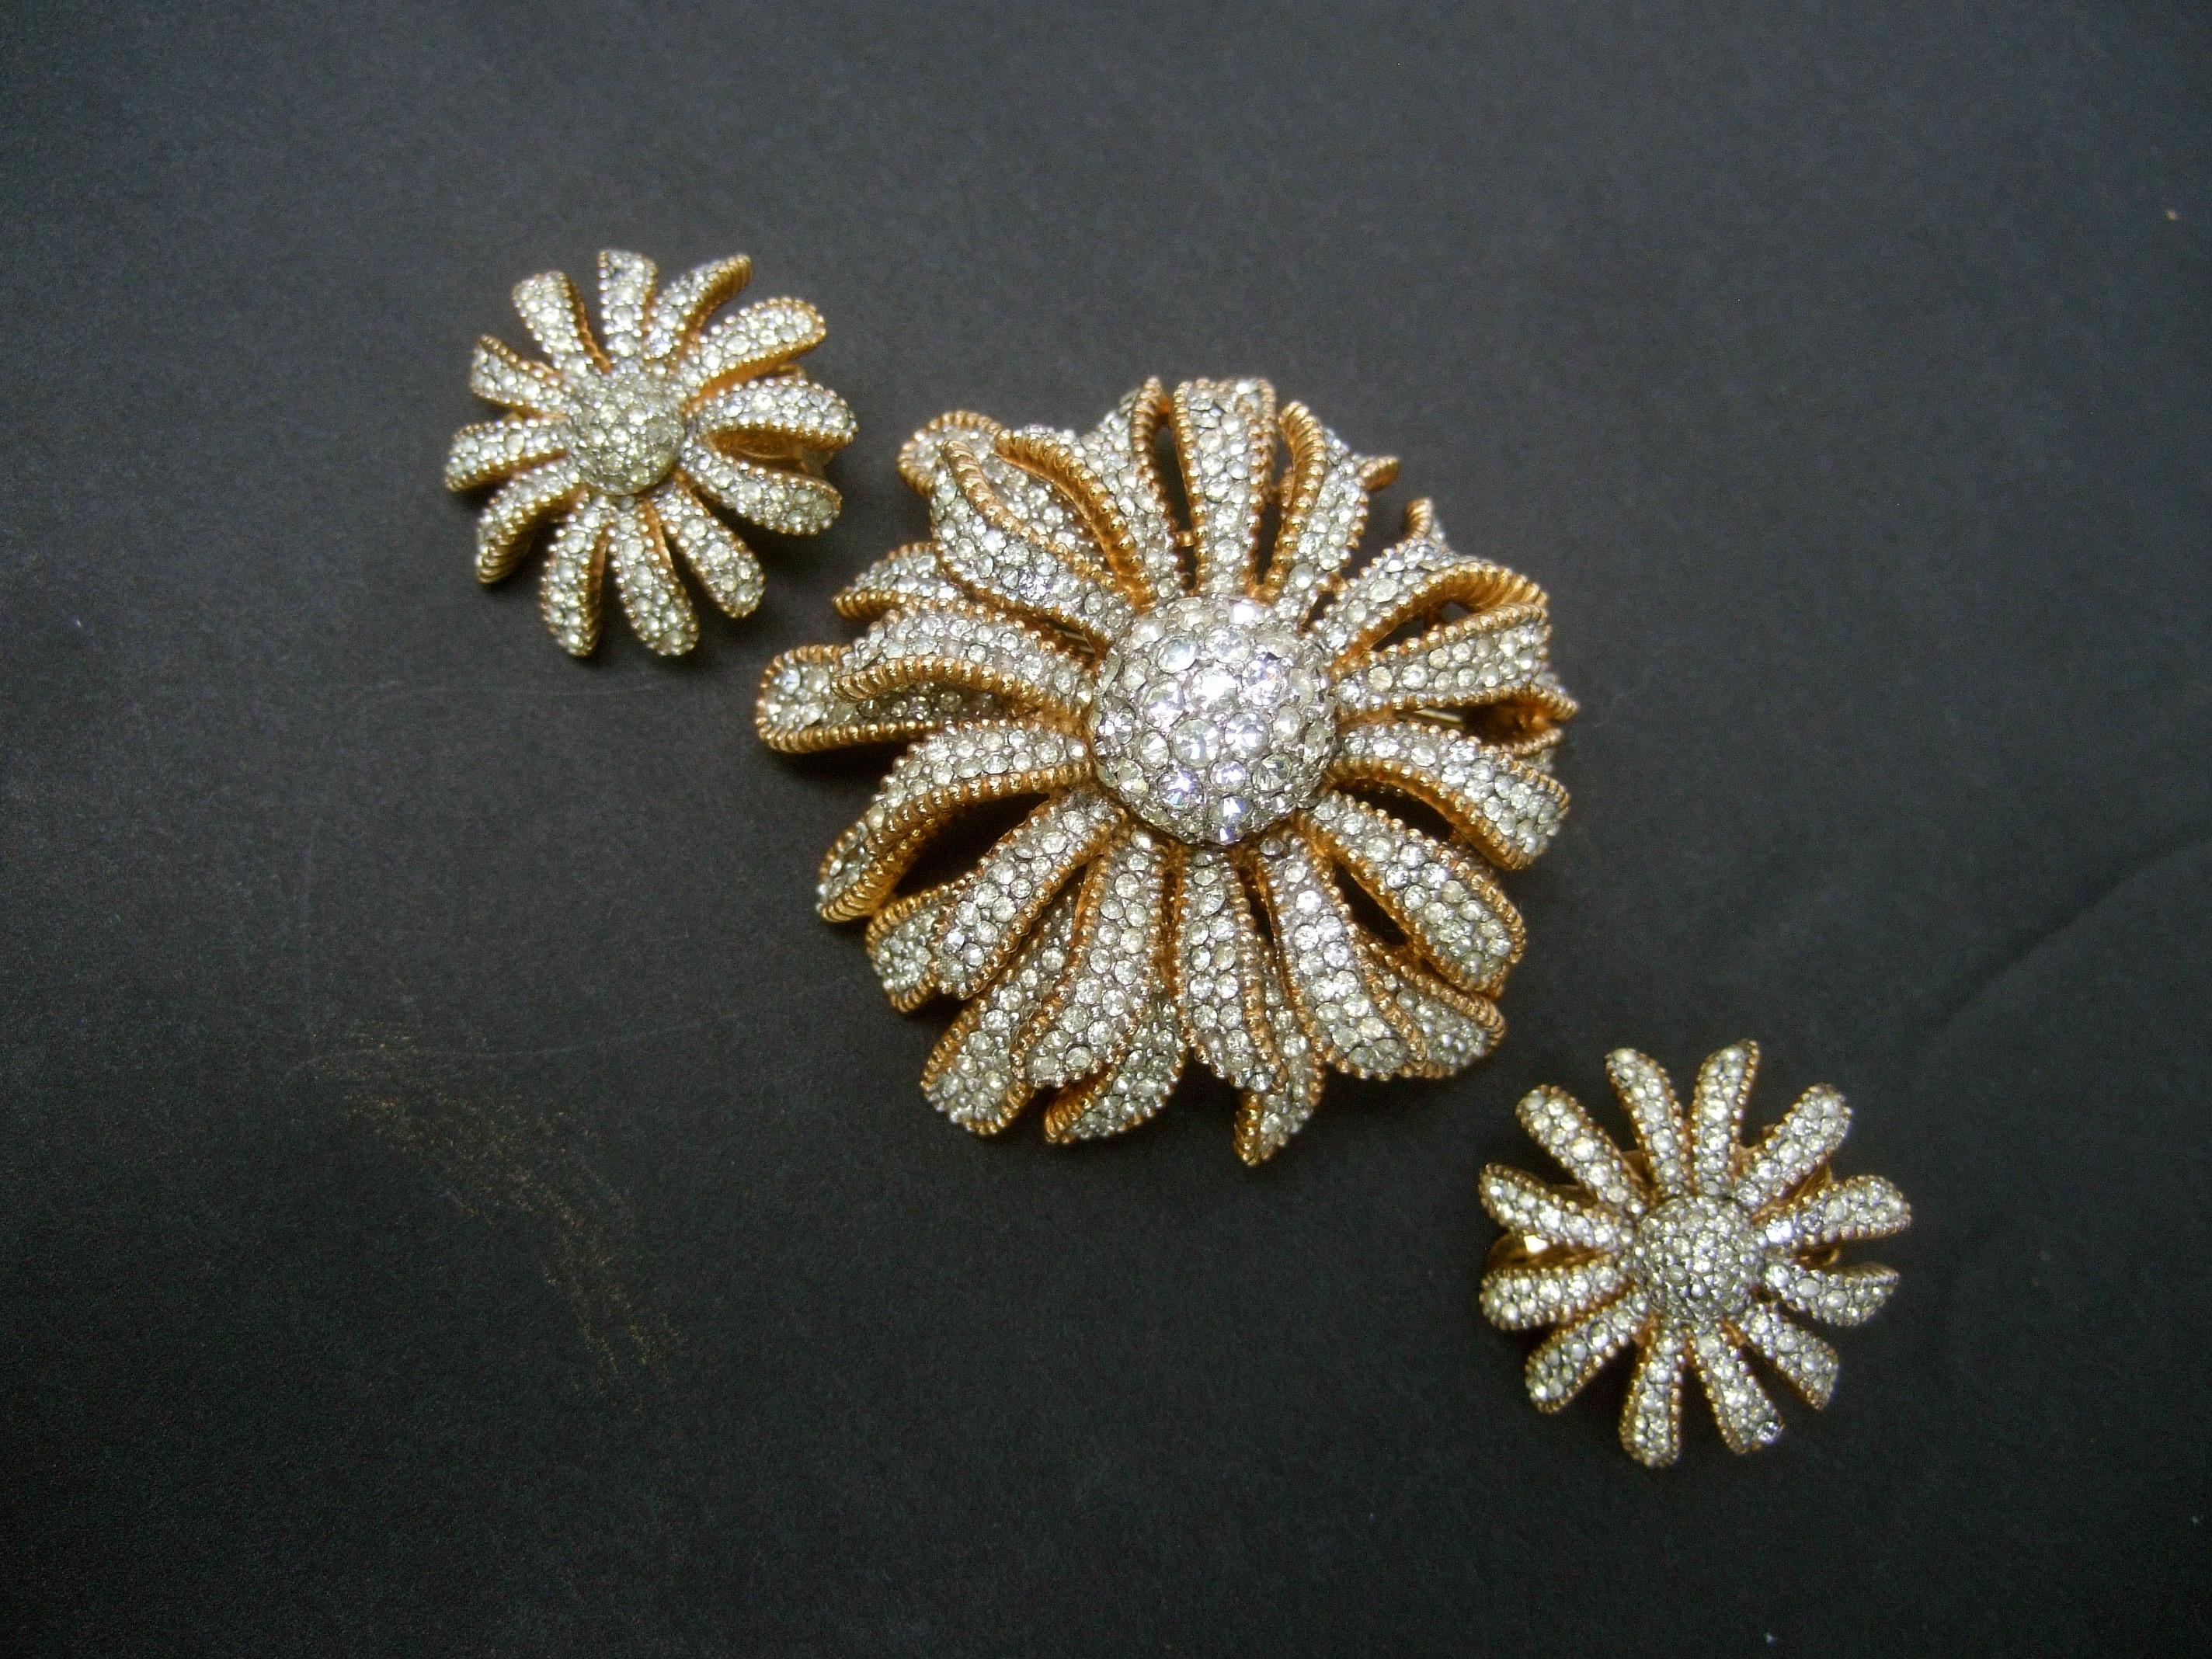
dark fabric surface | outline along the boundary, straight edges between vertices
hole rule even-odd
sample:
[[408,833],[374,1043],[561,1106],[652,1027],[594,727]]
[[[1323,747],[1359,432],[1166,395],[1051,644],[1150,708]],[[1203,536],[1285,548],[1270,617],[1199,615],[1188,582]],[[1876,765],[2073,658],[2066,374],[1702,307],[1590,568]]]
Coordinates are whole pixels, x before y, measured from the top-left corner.
[[[1117,1652],[2058,1650],[2208,1636],[2208,1177],[2212,404],[2212,35],[2200,8],[1923,3],[1084,12],[1056,8],[15,8],[0,27],[0,598],[7,637],[0,916],[0,1621],[35,1652]],[[1079,1152],[962,1134],[915,1091],[941,1017],[888,1011],[857,939],[811,915],[814,865],[872,788],[869,764],[780,760],[750,735],[757,677],[775,651],[841,634],[826,597],[926,519],[890,466],[902,437],[940,409],[1083,425],[1147,374],[1261,373],[1404,472],[1382,511],[1429,494],[1461,546],[1506,557],[1551,589],[1563,670],[1586,704],[1560,766],[1576,804],[1561,842],[1512,889],[1531,926],[1498,1056],[1449,1084],[1340,1088],[1281,1158],[1255,1174],[1231,1157],[1227,1096],[1198,1087],[1125,1141]],[[1557,1420],[1522,1395],[1523,1343],[1480,1322],[1480,1164],[1537,1162],[1510,1108],[1540,1080],[1603,1105],[1602,1054],[1633,1042],[1675,1070],[1745,1035],[1767,1051],[1754,1121],[1829,1080],[1859,1113],[1841,1169],[1891,1176],[1916,1205],[1891,1310],[1847,1334],[1838,1397],[1758,1457],[1729,1457],[1694,1399],[1683,1466],[1654,1476],[1617,1450],[1618,1369]],[[811,365],[860,415],[830,536],[767,544],[768,602],[672,666],[611,625],[589,666],[564,659],[537,620],[534,568],[487,597],[470,575],[471,516],[437,482],[477,335],[521,339],[507,287],[606,245],[682,264],[735,249],[830,319]]]

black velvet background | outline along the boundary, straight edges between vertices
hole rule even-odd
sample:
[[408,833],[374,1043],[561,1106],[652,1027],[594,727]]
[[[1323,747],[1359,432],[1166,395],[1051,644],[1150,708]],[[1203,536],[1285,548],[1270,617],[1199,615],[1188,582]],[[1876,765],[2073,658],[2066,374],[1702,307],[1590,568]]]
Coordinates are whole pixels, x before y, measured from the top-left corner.
[[[14,9],[0,28],[0,521],[5,816],[0,896],[0,1620],[35,1652],[1258,1652],[2066,1650],[2208,1632],[2208,1185],[2212,405],[2212,34],[2201,8],[1916,3],[1084,12],[1054,7]],[[942,1020],[886,1009],[857,940],[810,913],[815,863],[872,787],[868,766],[773,757],[750,731],[757,673],[775,651],[839,633],[827,595],[926,519],[890,467],[902,435],[944,408],[1083,425],[1146,374],[1260,372],[1404,473],[1464,547],[1504,556],[1547,585],[1582,717],[1561,764],[1575,810],[1553,854],[1511,886],[1532,929],[1498,1058],[1448,1085],[1344,1087],[1273,1165],[1236,1163],[1224,1095],[1194,1088],[1151,1128],[1087,1152],[970,1139],[927,1109],[914,1079]],[[1848,1334],[1838,1397],[1759,1457],[1729,1458],[1696,1401],[1683,1466],[1654,1476],[1617,1451],[1618,1370],[1555,1421],[1521,1395],[1522,1343],[1480,1322],[1480,1164],[1534,1159],[1510,1107],[1545,1079],[1602,1103],[1602,1053],[1633,1042],[1678,1071],[1743,1035],[1767,1049],[1756,1121],[1829,1079],[1859,1110],[1842,1168],[1891,1175],[1916,1206],[1891,1310]],[[683,264],[736,249],[831,321],[811,364],[860,414],[833,534],[768,545],[768,603],[671,666],[615,619],[587,667],[545,637],[530,570],[487,597],[470,575],[471,514],[438,486],[477,335],[521,339],[507,287],[605,245]]]

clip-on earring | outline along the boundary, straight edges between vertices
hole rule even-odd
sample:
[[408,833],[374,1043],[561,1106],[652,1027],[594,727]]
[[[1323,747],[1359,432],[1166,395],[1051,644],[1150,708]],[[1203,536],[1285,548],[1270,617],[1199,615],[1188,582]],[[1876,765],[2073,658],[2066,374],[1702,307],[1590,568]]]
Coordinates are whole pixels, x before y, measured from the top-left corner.
[[1647,1466],[1669,1465],[1679,1455],[1684,1374],[1696,1370],[1727,1446],[1740,1454],[1771,1443],[1783,1431],[1774,1404],[1746,1362],[1746,1350],[1757,1354],[1815,1408],[1828,1403],[1839,1368],[1836,1351],[1789,1316],[1850,1327],[1869,1320],[1892,1294],[1899,1275],[1877,1263],[1838,1264],[1843,1244],[1893,1235],[1910,1224],[1910,1209],[1896,1187],[1875,1176],[1835,1181],[1827,1169],[1850,1123],[1843,1097],[1825,1085],[1808,1090],[1754,1147],[1739,1143],[1759,1054],[1747,1041],[1718,1051],[1703,1065],[1686,1116],[1662,1069],[1635,1050],[1620,1049],[1607,1058],[1609,1078],[1633,1126],[1637,1149],[1625,1154],[1572,1097],[1550,1086],[1531,1091],[1517,1108],[1523,1128],[1575,1178],[1573,1187],[1552,1186],[1516,1170],[1493,1164],[1480,1177],[1481,1202],[1505,1232],[1493,1247],[1480,1295],[1485,1315],[1505,1330],[1558,1327],[1528,1360],[1526,1387],[1540,1411],[1558,1412],[1612,1358],[1631,1345],[1639,1351],[1620,1428],[1624,1448]]
[[762,300],[708,326],[711,315],[744,285],[751,266],[743,256],[703,264],[656,289],[654,264],[635,253],[605,252],[599,258],[600,332],[595,339],[574,284],[559,271],[527,277],[514,289],[514,302],[547,361],[530,361],[489,337],[478,343],[470,372],[471,390],[511,413],[459,432],[444,470],[447,486],[459,491],[506,479],[479,514],[475,570],[486,585],[507,576],[528,550],[538,522],[558,511],[541,586],[541,613],[556,639],[574,656],[589,655],[599,640],[603,570],[611,557],[622,603],[637,635],[655,653],[680,655],[697,642],[698,622],[670,554],[672,547],[725,614],[743,617],[758,605],[763,582],[758,561],[708,504],[772,532],[811,536],[830,526],[842,505],[838,492],[817,476],[824,461],[854,438],[854,417],[837,394],[801,375],[794,362],[825,336],[820,313],[799,299]]

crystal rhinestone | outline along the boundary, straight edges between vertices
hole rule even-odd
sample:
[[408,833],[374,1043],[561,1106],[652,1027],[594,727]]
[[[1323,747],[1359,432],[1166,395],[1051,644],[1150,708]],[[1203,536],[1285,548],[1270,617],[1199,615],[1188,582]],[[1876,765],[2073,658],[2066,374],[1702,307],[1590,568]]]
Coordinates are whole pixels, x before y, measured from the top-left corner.
[[623,363],[605,375],[583,370],[570,376],[568,427],[571,452],[588,482],[612,494],[633,495],[648,489],[666,476],[675,464],[686,434],[678,397],[657,370],[638,363]]
[[[899,473],[928,504],[930,538],[882,557],[835,602],[866,634],[848,645],[802,647],[763,690],[759,728],[781,750],[912,740],[866,814],[833,847],[818,878],[819,909],[831,921],[869,917],[868,951],[896,1007],[941,994],[967,1005],[924,1073],[927,1097],[956,1122],[994,1133],[1038,1096],[1048,1139],[1120,1133],[1158,1109],[1189,1060],[1237,1090],[1236,1151],[1251,1164],[1268,1158],[1315,1113],[1328,1075],[1448,1077],[1487,1054],[1504,1031],[1493,1000],[1522,945],[1521,921],[1486,872],[1534,859],[1566,807],[1549,756],[1574,706],[1550,672],[1545,597],[1524,577],[1450,550],[1426,501],[1407,507],[1403,541],[1354,575],[1370,498],[1395,463],[1354,453],[1300,404],[1280,405],[1263,380],[1147,382],[1088,434],[953,412],[928,423],[899,452]],[[1621,1343],[1640,1340],[1659,1304],[1628,1259],[1637,1223],[1657,1200],[1623,1169],[1627,1196],[1603,1209],[1527,1180],[1486,1184],[1526,1254],[1484,1297],[1518,1328],[1618,1306]],[[1884,1194],[1804,1202],[1796,1140],[1740,1172],[1774,1201],[1715,1190],[1754,1216],[1765,1258],[1753,1306],[1840,1306],[1859,1290],[1829,1275],[1774,1278],[1778,1236],[1801,1257],[1885,1220]],[[719,390],[719,367],[688,383],[687,434],[668,483],[725,506],[762,487],[733,444],[770,392]],[[964,874],[927,880],[942,861],[931,840],[972,807],[1042,798]],[[778,418],[829,428],[834,408],[796,400]],[[1415,801],[1443,830],[1397,817],[1395,801]],[[1681,1342],[1675,1369],[1719,1363]],[[558,425],[566,406],[508,405]]]
[[1739,1206],[1725,1199],[1686,1197],[1662,1203],[1638,1223],[1629,1253],[1632,1273],[1665,1312],[1686,1320],[1727,1318],[1741,1311],[1749,1300],[1765,1260],[1765,1249]]
[[1129,630],[1110,650],[1097,678],[1101,691],[1091,714],[1091,737],[1101,777],[1129,809],[1153,826],[1189,844],[1227,844],[1272,826],[1312,800],[1334,747],[1335,726],[1327,665],[1313,646],[1268,607],[1255,600],[1201,598],[1172,603]]
[[1875,1262],[1836,1263],[1837,1245],[1899,1233],[1910,1224],[1910,1209],[1893,1185],[1871,1175],[1837,1181],[1826,1168],[1849,1122],[1840,1096],[1822,1085],[1808,1091],[1754,1147],[1741,1144],[1742,1118],[1759,1056],[1748,1042],[1708,1057],[1686,1112],[1663,1072],[1646,1056],[1622,1048],[1607,1058],[1613,1083],[1635,1130],[1640,1168],[1567,1095],[1540,1088],[1520,1103],[1522,1127],[1577,1179],[1571,1189],[1495,1164],[1482,1174],[1481,1201],[1504,1231],[1481,1291],[1485,1313],[1504,1328],[1557,1328],[1528,1361],[1527,1387],[1540,1409],[1558,1410],[1624,1346],[1639,1350],[1620,1430],[1624,1446],[1643,1463],[1663,1467],[1679,1457],[1682,1382],[1694,1370],[1726,1444],[1738,1453],[1768,1444],[1781,1432],[1781,1417],[1748,1359],[1755,1354],[1816,1407],[1832,1395],[1838,1362],[1832,1346],[1793,1322],[1792,1314],[1836,1325],[1863,1323],[1889,1298],[1898,1274]]

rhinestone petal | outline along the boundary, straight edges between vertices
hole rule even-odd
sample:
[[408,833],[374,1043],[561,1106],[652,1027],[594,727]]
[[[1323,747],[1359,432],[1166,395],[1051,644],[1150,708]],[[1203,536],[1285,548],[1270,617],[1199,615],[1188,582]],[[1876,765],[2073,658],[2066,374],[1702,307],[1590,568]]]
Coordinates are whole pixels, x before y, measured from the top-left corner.
[[1350,912],[1304,837],[1279,831],[1258,845],[1256,863],[1291,1002],[1323,1057],[1336,1069],[1360,1076],[1389,1075],[1409,1063],[1413,1052],[1386,988],[1376,977]]
[[819,882],[819,908],[827,920],[857,920],[874,909],[938,828],[969,805],[1012,795],[1048,793],[1078,782],[1088,769],[1087,755],[1079,739],[1055,729],[1016,722],[972,722],[946,729],[919,742],[897,761],[866,813],[838,842],[824,861]]
[[541,582],[540,609],[546,625],[565,650],[580,658],[595,649],[600,625],[600,589],[605,562],[605,534],[613,508],[609,497],[590,492],[568,514],[552,538]]
[[1772,1365],[1814,1407],[1825,1407],[1832,1396],[1839,1369],[1839,1358],[1832,1346],[1800,1327],[1771,1304],[1755,1302],[1735,1323],[1745,1341]]
[[1660,1197],[1671,1198],[1687,1194],[1689,1185],[1685,1128],[1681,1114],[1665,1073],[1653,1060],[1632,1049],[1621,1048],[1607,1055],[1606,1065],[1613,1089],[1632,1119],[1651,1171],[1651,1183]]
[[1263,997],[1270,1037],[1278,1060],[1277,1082],[1272,1087],[1246,1091],[1240,1097],[1234,1142],[1239,1157],[1249,1166],[1271,1158],[1311,1116],[1319,1103],[1324,1080],[1320,1059],[1304,1025],[1299,1022],[1279,972],[1271,960],[1264,962]]
[[823,645],[799,647],[776,659],[767,671],[756,708],[756,726],[769,746],[791,754],[904,740],[932,734],[957,722],[1001,718],[1012,712],[1001,700],[989,695],[947,687],[921,687],[854,702],[834,690],[835,674],[844,647]]
[[445,483],[450,490],[467,490],[563,455],[567,442],[565,422],[552,417],[524,417],[471,424],[459,429],[450,449],[445,470]]
[[1533,582],[1507,568],[1456,554],[1433,527],[1388,548],[1348,582],[1317,618],[1313,629],[1317,642],[1335,659],[1345,661],[1417,620],[1455,603],[1477,614],[1511,603],[1544,604],[1544,592]]
[[1573,1320],[1614,1296],[1626,1282],[1621,1265],[1615,1258],[1601,1256],[1583,1260],[1516,1265],[1494,1269],[1486,1276],[1480,1293],[1485,1316],[1501,1329],[1520,1330]]
[[1832,1088],[1818,1085],[1803,1094],[1778,1123],[1770,1129],[1752,1154],[1735,1187],[1734,1196],[1747,1210],[1759,1211],[1781,1199],[1828,1160],[1841,1146],[1848,1131],[1850,1115],[1842,1095]]
[[1687,1334],[1678,1327],[1662,1323],[1648,1334],[1632,1379],[1620,1425],[1622,1443],[1632,1457],[1650,1467],[1665,1467],[1679,1459],[1682,1382],[1688,1346]]
[[580,295],[566,274],[556,271],[535,275],[517,284],[513,293],[514,303],[524,323],[554,367],[564,375],[594,372],[605,365],[592,339]]
[[1036,1091],[1019,1062],[1017,1036],[1066,968],[1076,910],[1072,895],[1061,900],[1047,915],[1013,967],[957,1018],[925,1065],[921,1089],[931,1103],[957,1123],[981,1133],[994,1133],[1013,1121]]
[[705,318],[741,290],[750,275],[750,262],[744,256],[736,256],[698,264],[665,283],[649,302],[642,354],[647,361],[665,362],[691,343]]
[[1692,1333],[1692,1354],[1724,1442],[1733,1452],[1743,1453],[1771,1443],[1782,1432],[1782,1424],[1770,1397],[1751,1373],[1734,1343],[1719,1328],[1703,1325]]
[[1350,726],[1342,732],[1332,775],[1340,781],[1368,783],[1401,791],[1435,808],[1477,843],[1489,858],[1506,868],[1519,868],[1533,861],[1547,847],[1565,812],[1566,792],[1553,779],[1478,739],[1413,720]]
[[936,945],[941,978],[949,992],[962,998],[972,996],[998,974],[1038,915],[1074,872],[1091,861],[1127,821],[1118,809],[1091,789],[1075,788],[1049,799],[1007,835],[957,884],[954,900],[945,910]]
[[693,430],[704,437],[732,439],[753,454],[802,455],[834,453],[851,443],[857,428],[851,410],[836,392],[794,374],[784,374],[731,386],[706,398],[692,416]]
[[1148,602],[1157,605],[1180,595],[1181,568],[1175,534],[1154,455],[1154,436],[1169,405],[1168,394],[1159,380],[1152,380],[1124,398],[1077,445],[1085,461],[1108,495],[1127,536],[1133,567],[1130,571]]
[[652,651],[663,655],[682,654],[696,644],[699,630],[696,614],[679,582],[658,522],[635,501],[625,501],[614,509],[607,540],[621,599],[635,634]]
[[662,527],[720,610],[733,618],[746,616],[758,605],[763,586],[761,567],[750,549],[703,506],[684,482],[672,478],[653,492],[650,501]]
[[1640,1214],[1645,1206],[1642,1189],[1614,1143],[1572,1097],[1548,1085],[1533,1091],[1521,1100],[1516,1113],[1525,1131],[1582,1184],[1603,1202],[1628,1215]]
[[599,255],[601,331],[607,356],[617,362],[638,357],[642,348],[647,309],[652,295],[657,270],[652,260],[634,253],[608,249]]
[[968,598],[967,591],[942,574],[934,546],[926,543],[901,547],[878,561],[832,599],[832,604],[841,615],[855,621],[867,621],[896,606],[917,602],[961,602]]
[[1896,1271],[1879,1264],[1862,1263],[1835,1270],[1809,1267],[1793,1261],[1783,1261],[1768,1264],[1764,1278],[1765,1287],[1775,1293],[1786,1305],[1808,1316],[1832,1325],[1853,1326],[1865,1322],[1885,1304],[1899,1283]]
[[1027,1074],[1041,1086],[1072,1083],[1115,1064],[1133,1039],[1141,1016],[1154,998],[1164,923],[1164,890],[1170,870],[1167,851],[1154,836],[1134,830],[1094,863],[1082,884],[1068,972],[1036,1017],[1022,1043]]
[[1099,573],[1079,568],[1046,538],[1035,532],[1006,502],[965,440],[955,434],[944,443],[944,462],[931,500],[932,517],[939,559],[948,574],[985,601],[1030,613],[1101,644],[1126,629],[1133,614],[1128,601]]
[[488,337],[480,339],[474,349],[470,372],[470,390],[479,398],[524,413],[543,416],[564,416],[568,406],[565,384],[561,375],[549,366],[524,359],[498,339]]
[[965,603],[952,605],[919,605],[890,611],[871,626],[844,654],[837,690],[855,700],[917,684],[939,684],[994,693],[1011,701],[1073,721],[1086,710],[1091,687],[1088,665],[1037,629]]
[[1372,714],[1395,709],[1462,708],[1493,704],[1538,688],[1547,673],[1549,627],[1543,607],[1520,604],[1463,618],[1372,654],[1339,679],[1336,696],[1348,712]]
[[1532,1353],[1526,1367],[1526,1383],[1532,1401],[1540,1411],[1557,1411],[1569,1402],[1599,1370],[1638,1335],[1649,1316],[1649,1304],[1641,1292],[1631,1290],[1586,1316],[1559,1328]]
[[1860,1176],[1810,1191],[1765,1221],[1765,1236],[1775,1248],[1801,1251],[1840,1243],[1889,1237],[1910,1224],[1910,1210],[1902,1194],[1893,1184],[1877,1176]]
[[1411,1037],[1413,1052],[1399,1074],[1437,1078],[1453,1075],[1488,1054],[1503,1038],[1505,1024],[1494,1003],[1488,996],[1462,992],[1429,974],[1411,951],[1399,949],[1370,951],[1370,962],[1377,981],[1384,988],[1401,1027]]
[[835,520],[842,502],[838,490],[821,479],[723,453],[696,437],[684,442],[678,459],[681,471],[692,485],[726,510],[768,529],[793,535],[817,534]]
[[1209,848],[1193,851],[1183,866],[1174,903],[1174,960],[1177,1001],[1188,1043],[1214,1075],[1243,1090],[1264,1091],[1279,1086],[1280,1064],[1267,1018],[1265,952],[1244,883],[1228,854]]
[[1472,860],[1447,844],[1362,801],[1330,791],[1314,801],[1307,817],[1318,840],[1407,934],[1449,981],[1473,994],[1494,991],[1520,953],[1523,937],[1521,918],[1501,890]]
[[1747,1041],[1719,1050],[1704,1062],[1694,1088],[1688,1121],[1692,1188],[1700,1194],[1723,1195],[1730,1192],[1736,1148],[1742,1119],[1758,1067],[1757,1044]]
[[527,550],[531,532],[548,513],[574,500],[584,489],[580,473],[573,463],[562,459],[520,475],[497,491],[479,512],[477,530],[476,571],[479,580],[489,584],[507,575]]
[[1620,1249],[1627,1236],[1617,1218],[1601,1202],[1577,1197],[1571,1190],[1547,1186],[1517,1170],[1494,1164],[1483,1170],[1479,1188],[1484,1207],[1504,1231],[1540,1242],[1543,1246],[1574,1246],[1611,1253]]
[[893,1007],[905,1012],[921,1005],[939,986],[934,940],[954,890],[950,883],[893,900],[870,920],[866,937],[866,951]]
[[1150,1119],[1165,1102],[1179,1078],[1185,1050],[1170,1005],[1156,1000],[1148,1005],[1125,1054],[1114,1065],[1089,1080],[1063,1092],[1047,1112],[1044,1127],[1048,1139],[1061,1142],[1100,1138],[1123,1133]]
[[1253,582],[1261,518],[1271,482],[1274,416],[1274,391],[1264,380],[1192,380],[1178,385],[1173,396],[1173,419],[1192,517],[1198,593],[1233,597],[1248,592]]
[[1290,455],[1283,518],[1275,557],[1267,573],[1267,591],[1287,617],[1302,619],[1358,545],[1368,514],[1370,492],[1395,473],[1396,463],[1357,456],[1303,404],[1294,402],[1285,407],[1280,418]]
[[730,380],[749,377],[777,368],[819,343],[827,332],[820,314],[811,304],[797,299],[783,298],[757,301],[723,319],[701,335],[690,349],[678,353],[672,364],[673,382],[687,401]]

